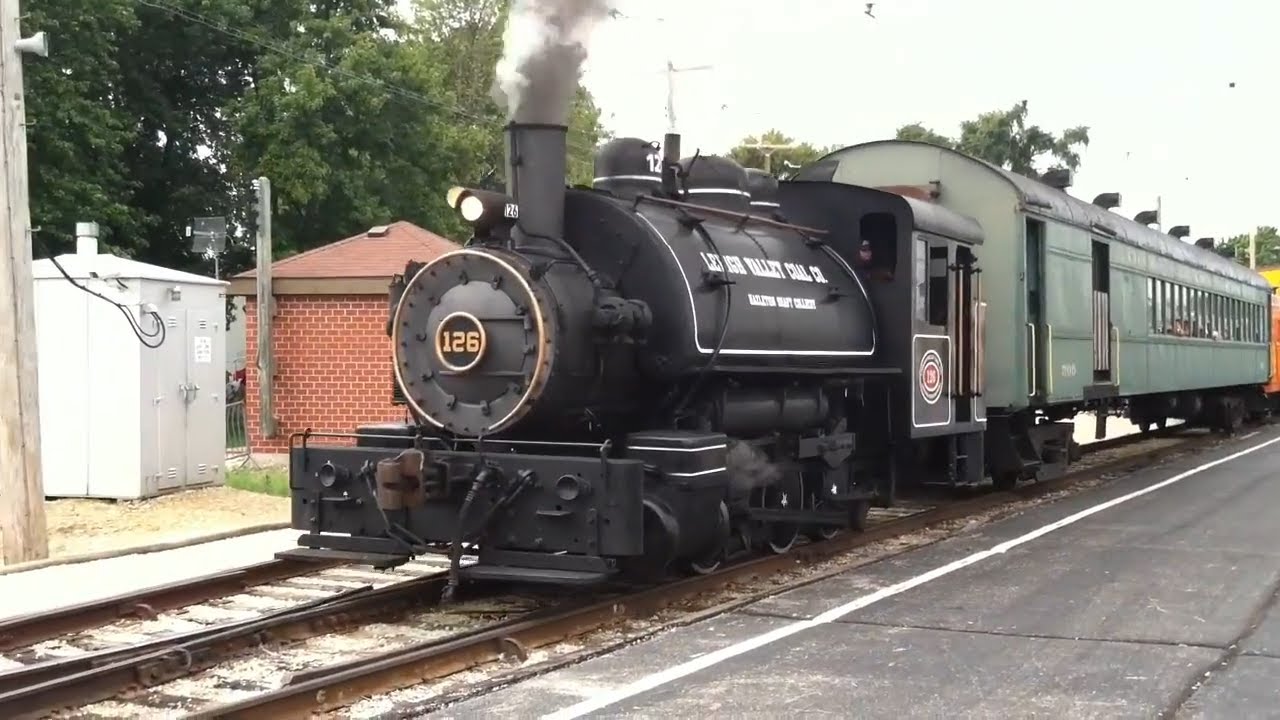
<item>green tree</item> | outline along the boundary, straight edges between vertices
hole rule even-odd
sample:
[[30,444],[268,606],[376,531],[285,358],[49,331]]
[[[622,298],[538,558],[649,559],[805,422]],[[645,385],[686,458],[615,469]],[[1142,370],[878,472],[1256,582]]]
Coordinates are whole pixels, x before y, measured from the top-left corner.
[[939,134],[917,122],[900,127],[896,134],[897,139],[927,142],[954,149],[1023,175],[1034,176],[1038,174],[1036,165],[1047,157],[1052,162],[1050,167],[1077,170],[1081,162],[1080,151],[1089,145],[1089,129],[1086,125],[1069,128],[1056,135],[1036,125],[1027,125],[1028,103],[1024,99],[1009,109],[982,113],[976,119],[964,121],[961,125],[959,138],[952,138]]
[[1254,233],[1237,235],[1215,244],[1215,251],[1223,256],[1234,260],[1243,265],[1249,265],[1249,249],[1251,236],[1256,239],[1256,263],[1257,267],[1272,266],[1280,266],[1280,233],[1274,226],[1258,226]]
[[146,215],[131,204],[136,187],[124,159],[134,137],[132,120],[117,89],[122,80],[116,39],[138,30],[132,0],[62,0],[58,2],[34,3],[25,8],[24,32],[44,31],[52,37],[56,47],[75,49],[51,54],[46,58],[25,56],[24,70],[32,227],[39,228],[33,238],[33,250],[37,257],[70,249],[76,221],[99,222],[102,244],[131,254],[146,244],[140,233]]
[[300,31],[284,41],[285,49],[262,57],[254,86],[229,108],[239,141],[234,153],[234,165],[243,181],[262,174],[272,179],[274,201],[273,235],[281,253],[304,250],[392,219],[406,218],[442,233],[458,231],[457,219],[442,201],[470,147],[454,128],[466,124],[454,115],[458,99],[449,91],[446,64],[436,62],[435,47],[390,38],[367,25],[367,12],[390,11],[392,0],[380,3],[362,2],[363,7],[335,8],[300,18]]
[[[26,61],[33,214],[38,254],[67,250],[76,220],[97,220],[103,228],[104,244],[148,262],[209,273],[212,263],[192,253],[182,230],[193,216],[226,215],[232,237],[220,263],[224,272],[233,273],[252,264],[252,227],[256,213],[251,181],[261,174],[273,180],[275,242],[280,255],[306,249],[390,220],[405,218],[447,235],[461,236],[460,220],[442,202],[448,186],[501,172],[503,114],[488,94],[501,48],[506,0],[420,0],[414,24],[397,16],[395,0],[60,0],[29,7],[23,30],[49,32],[59,47],[76,49]],[[580,91],[572,114],[570,166],[575,181],[589,182],[592,150],[603,134],[590,94]]]
[[[495,69],[503,49],[503,34],[511,0],[415,0],[413,37],[435,48],[438,61],[446,66],[450,86],[465,114],[461,118],[472,132],[469,136],[478,155],[478,176],[465,178],[473,182],[483,176],[501,177],[504,163],[504,148],[501,129],[505,122],[505,112],[492,99]],[[571,184],[590,184],[593,174],[593,155],[598,145],[611,136],[600,124],[600,112],[589,92],[580,85],[573,101],[569,118],[567,167]]]
[[[249,89],[270,44],[289,33],[307,8],[304,0],[276,0],[268,4],[238,0],[135,0],[136,30],[118,41],[118,55],[122,76],[118,91],[135,133],[125,155],[126,170],[135,187],[130,204],[144,215],[138,258],[159,265],[212,273],[212,263],[194,254],[183,231],[192,217],[210,215],[228,217],[231,231],[243,228],[251,211],[251,199],[236,182],[231,156],[239,140],[228,107]],[[233,244],[221,268],[232,274],[249,264],[252,254]]]
[[[798,142],[776,129],[771,129],[758,136],[748,136],[729,151],[729,156],[744,167],[767,170],[776,175],[786,174],[788,170],[810,164],[836,148],[818,148],[807,142]],[[760,145],[781,145],[790,147],[775,149],[756,147]]]

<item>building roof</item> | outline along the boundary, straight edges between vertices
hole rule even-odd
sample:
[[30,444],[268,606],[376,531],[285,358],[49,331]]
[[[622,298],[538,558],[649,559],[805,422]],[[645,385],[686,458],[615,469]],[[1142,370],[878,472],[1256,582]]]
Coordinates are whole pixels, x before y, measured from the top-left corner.
[[167,283],[179,283],[191,285],[227,285],[226,281],[146,263],[110,254],[98,253],[94,251],[60,255],[55,258],[62,271],[49,259],[36,260],[32,264],[32,280],[54,279],[65,283],[64,270],[72,279],[83,280],[91,278],[129,280],[152,280]]
[[[459,248],[458,244],[407,221],[398,221],[384,226],[376,226],[363,233],[275,261],[272,265],[273,294],[361,294],[386,292],[390,277],[403,272],[409,261],[428,261],[442,254]],[[256,268],[233,276],[229,295],[256,295]]]

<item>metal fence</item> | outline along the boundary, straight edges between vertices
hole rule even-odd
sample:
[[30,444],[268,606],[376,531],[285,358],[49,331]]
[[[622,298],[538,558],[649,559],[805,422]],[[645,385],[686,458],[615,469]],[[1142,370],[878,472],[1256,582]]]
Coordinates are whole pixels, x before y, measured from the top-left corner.
[[240,400],[226,404],[226,462],[241,459],[247,460],[250,454],[244,401]]

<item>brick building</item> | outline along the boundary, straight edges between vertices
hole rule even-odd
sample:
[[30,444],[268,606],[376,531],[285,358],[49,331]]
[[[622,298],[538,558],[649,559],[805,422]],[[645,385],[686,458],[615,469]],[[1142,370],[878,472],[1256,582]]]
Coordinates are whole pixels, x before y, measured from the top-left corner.
[[276,311],[273,320],[275,369],[273,399],[278,432],[271,438],[263,437],[258,404],[256,271],[251,270],[232,277],[228,296],[245,296],[246,406],[250,450],[255,454],[287,453],[289,434],[303,430],[349,432],[362,423],[404,419],[404,408],[391,404],[390,349],[385,330],[388,313],[387,291],[390,281],[410,260],[426,261],[458,247],[455,243],[407,222],[399,222],[274,262],[271,269]]

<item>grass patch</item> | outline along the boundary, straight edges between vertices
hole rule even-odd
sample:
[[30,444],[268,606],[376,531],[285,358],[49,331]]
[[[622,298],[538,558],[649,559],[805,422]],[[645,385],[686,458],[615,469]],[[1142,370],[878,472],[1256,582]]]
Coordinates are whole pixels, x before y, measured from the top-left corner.
[[288,476],[284,470],[275,469],[259,470],[238,469],[227,472],[226,485],[236,489],[280,497],[286,497],[290,496]]

